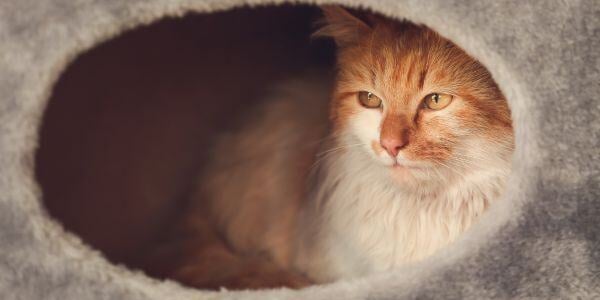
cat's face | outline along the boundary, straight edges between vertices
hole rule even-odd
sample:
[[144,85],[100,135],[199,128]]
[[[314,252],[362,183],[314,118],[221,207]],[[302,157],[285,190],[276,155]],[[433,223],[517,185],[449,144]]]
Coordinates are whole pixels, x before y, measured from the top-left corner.
[[[485,68],[453,44],[426,28],[408,24],[394,24],[384,22],[367,25],[344,11],[330,11],[328,17],[329,25],[326,34],[334,37],[339,44],[338,61],[339,70],[332,105],[332,118],[335,130],[350,137],[342,141],[350,149],[366,152],[374,164],[383,165],[399,182],[416,184],[437,179],[448,181],[449,176],[464,176],[470,170],[506,163],[512,151],[513,139],[509,109],[505,100]],[[361,26],[352,30],[345,28],[353,26]],[[355,35],[341,37],[349,32]]]

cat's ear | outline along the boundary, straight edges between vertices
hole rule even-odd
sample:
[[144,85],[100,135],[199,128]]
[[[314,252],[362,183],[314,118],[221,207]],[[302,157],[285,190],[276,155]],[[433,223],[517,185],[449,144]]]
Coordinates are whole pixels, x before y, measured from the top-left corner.
[[364,37],[370,33],[372,29],[367,23],[347,10],[342,7],[333,5],[320,6],[324,16],[324,18],[320,24],[321,27],[313,34],[313,37],[332,37],[340,47],[346,47],[357,43]]

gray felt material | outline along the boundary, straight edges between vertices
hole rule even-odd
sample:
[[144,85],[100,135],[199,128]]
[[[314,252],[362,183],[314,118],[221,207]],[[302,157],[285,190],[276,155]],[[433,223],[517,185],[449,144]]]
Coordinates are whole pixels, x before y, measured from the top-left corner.
[[203,299],[207,298],[264,299],[412,299],[416,298],[457,299],[515,298],[598,299],[600,294],[600,186],[600,3],[596,0],[545,1],[369,0],[335,1],[353,7],[360,5],[390,16],[426,24],[457,43],[487,66],[511,103],[517,144],[512,177],[505,199],[490,209],[478,226],[453,246],[426,261],[391,272],[349,282],[343,282],[296,291],[282,289],[262,292],[205,292],[184,288],[173,282],[162,282],[108,263],[98,252],[81,243],[79,238],[67,232],[47,216],[41,201],[41,192],[34,179],[33,160],[41,118],[53,85],[67,65],[77,54],[125,30],[169,16],[178,16],[191,11],[209,12],[247,4],[281,3],[285,1],[247,0],[104,0],[0,0],[0,299]]

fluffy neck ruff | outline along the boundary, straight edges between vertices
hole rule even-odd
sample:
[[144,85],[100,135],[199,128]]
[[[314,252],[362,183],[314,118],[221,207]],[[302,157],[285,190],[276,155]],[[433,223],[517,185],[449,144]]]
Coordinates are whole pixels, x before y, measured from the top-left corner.
[[358,149],[350,149],[343,153],[326,157],[313,175],[312,197],[301,216],[298,265],[310,276],[317,281],[328,281],[365,275],[373,272],[387,270],[406,263],[419,260],[430,255],[453,241],[476,221],[489,205],[501,195],[509,170],[508,159],[496,163],[490,162],[491,168],[474,169],[459,176],[448,174],[451,180],[430,183],[418,189],[399,186],[390,174],[390,168],[374,163],[365,152]]

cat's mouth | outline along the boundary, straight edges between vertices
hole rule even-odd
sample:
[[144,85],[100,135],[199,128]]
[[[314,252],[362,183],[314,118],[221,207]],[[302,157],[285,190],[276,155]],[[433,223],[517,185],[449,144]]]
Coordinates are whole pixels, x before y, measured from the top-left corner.
[[403,153],[399,153],[394,157],[385,152],[385,151],[380,145],[377,141],[373,141],[371,147],[374,151],[375,156],[386,166],[392,169],[397,170],[422,170],[428,167],[426,163],[417,161],[413,161],[405,157]]
[[427,167],[426,163],[415,161],[410,160],[405,158],[402,154],[400,154],[396,157],[390,157],[388,156],[389,159],[388,164],[389,167],[395,170],[422,170],[426,168],[428,168]]

